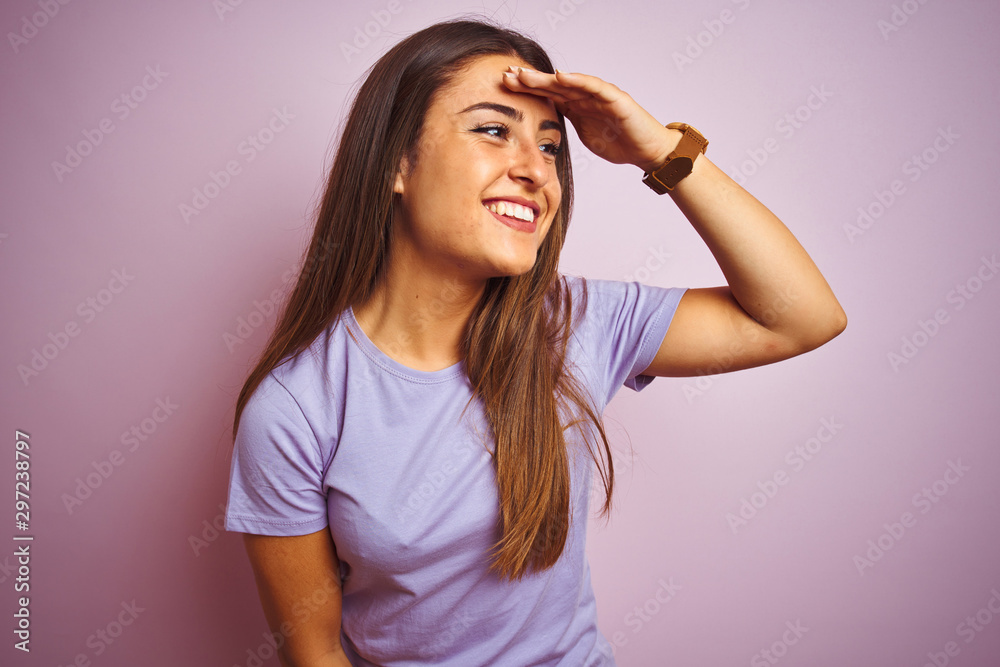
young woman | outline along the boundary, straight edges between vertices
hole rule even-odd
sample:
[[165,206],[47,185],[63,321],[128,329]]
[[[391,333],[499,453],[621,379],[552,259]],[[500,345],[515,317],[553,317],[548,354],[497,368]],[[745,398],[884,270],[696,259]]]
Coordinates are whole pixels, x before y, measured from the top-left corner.
[[[555,73],[541,46],[517,33],[478,22],[457,21],[432,26],[405,39],[377,62],[357,95],[342,134],[306,263],[270,341],[238,398],[227,528],[243,533],[266,616],[286,665],[612,665],[611,649],[599,632],[584,546],[593,468],[599,470],[609,507],[614,473],[600,414],[622,384],[639,391],[656,376],[689,376],[722,362],[729,371],[775,362],[818,347],[845,329],[846,316],[820,272],[782,222],[704,157],[705,140],[691,127],[665,126],[614,85],[581,73]],[[708,245],[729,283],[726,287],[684,290],[558,275],[557,268],[569,221],[573,186],[564,118],[570,119],[586,147],[608,161],[637,166],[636,190],[616,197],[651,196],[638,177],[673,200]],[[608,221],[608,236],[627,239],[626,221]]]

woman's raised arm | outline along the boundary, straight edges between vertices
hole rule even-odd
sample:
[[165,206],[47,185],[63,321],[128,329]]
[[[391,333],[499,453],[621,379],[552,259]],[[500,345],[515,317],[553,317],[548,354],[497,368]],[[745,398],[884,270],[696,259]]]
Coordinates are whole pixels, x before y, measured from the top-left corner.
[[[684,376],[735,370],[776,362],[818,347],[840,333],[846,326],[846,315],[820,271],[786,226],[768,209],[701,154],[694,161],[693,170],[669,192],[672,199],[706,243],[728,281],[728,286],[688,290],[679,304],[662,345],[645,375]],[[576,73],[545,73],[513,68],[502,77],[510,90],[550,97],[560,112],[572,122],[583,143],[597,155],[613,163],[632,164],[647,172],[660,166],[677,145],[683,133],[664,126],[621,89],[594,76]]]

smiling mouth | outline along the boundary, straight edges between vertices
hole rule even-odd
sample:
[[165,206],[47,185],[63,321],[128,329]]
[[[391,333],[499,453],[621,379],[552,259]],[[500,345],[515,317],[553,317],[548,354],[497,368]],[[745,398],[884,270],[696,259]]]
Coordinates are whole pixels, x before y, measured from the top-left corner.
[[496,220],[508,227],[520,232],[534,233],[536,226],[534,219],[536,213],[528,207],[503,201],[494,201],[488,203],[484,202],[484,206]]
[[504,200],[491,200],[482,204],[494,214],[522,221],[529,223],[533,223],[537,212],[530,207]]

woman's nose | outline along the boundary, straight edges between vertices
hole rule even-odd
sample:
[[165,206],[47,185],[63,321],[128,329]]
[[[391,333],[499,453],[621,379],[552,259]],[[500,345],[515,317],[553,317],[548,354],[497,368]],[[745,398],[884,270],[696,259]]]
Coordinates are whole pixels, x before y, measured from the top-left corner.
[[510,170],[511,177],[517,180],[527,181],[537,188],[545,185],[554,172],[552,166],[536,142],[523,142],[515,148],[516,155]]

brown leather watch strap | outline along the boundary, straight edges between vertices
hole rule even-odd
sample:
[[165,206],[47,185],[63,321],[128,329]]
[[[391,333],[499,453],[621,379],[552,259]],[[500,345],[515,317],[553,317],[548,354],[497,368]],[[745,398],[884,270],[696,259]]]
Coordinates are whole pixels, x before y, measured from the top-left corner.
[[678,182],[691,173],[695,158],[707,150],[708,142],[700,132],[692,126],[684,123],[670,123],[665,127],[681,131],[683,135],[675,148],[662,166],[644,175],[643,182],[659,194],[664,194],[674,188]]
[[684,133],[674,152],[678,154],[688,156],[694,159],[698,153],[705,153],[709,143],[701,133],[692,126],[684,123],[671,123],[666,126],[669,129],[678,129]]

